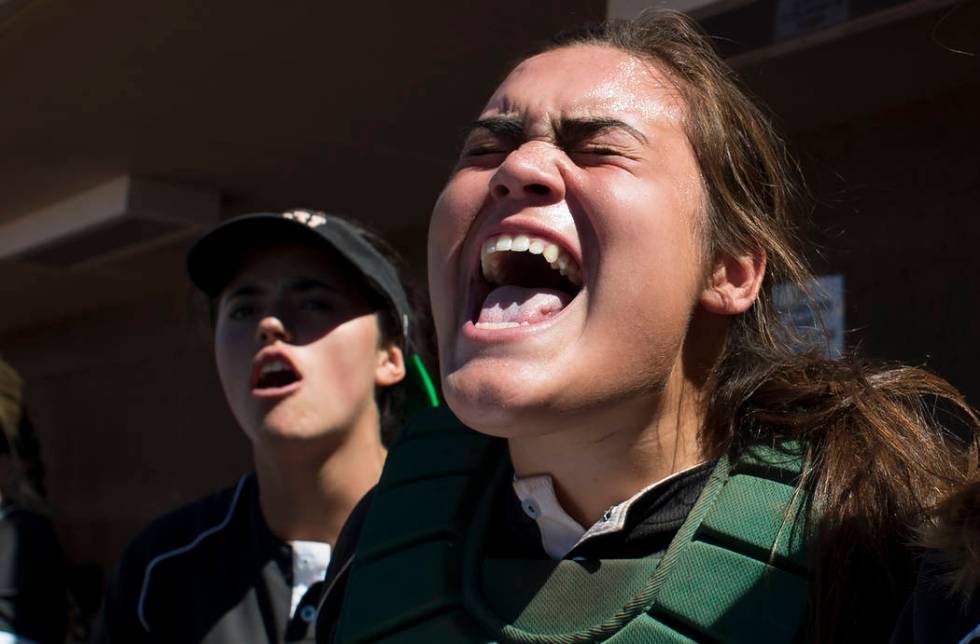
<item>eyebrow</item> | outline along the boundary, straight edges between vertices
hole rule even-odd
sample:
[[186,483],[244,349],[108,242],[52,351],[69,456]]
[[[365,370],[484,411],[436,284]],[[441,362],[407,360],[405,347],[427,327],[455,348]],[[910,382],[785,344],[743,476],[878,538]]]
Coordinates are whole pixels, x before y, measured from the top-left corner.
[[[619,130],[627,134],[642,144],[648,144],[648,138],[635,127],[621,120],[608,117],[580,117],[553,120],[551,126],[551,138],[561,147],[571,147],[605,131],[612,130]],[[484,130],[495,136],[516,143],[526,142],[529,138],[523,121],[515,116],[496,116],[479,119],[470,124],[464,131],[463,142],[475,131]]]
[[312,278],[301,277],[293,281],[288,285],[288,289],[295,292],[303,293],[318,289],[332,291],[337,291],[337,288],[320,280]]
[[262,293],[262,289],[250,284],[246,284],[237,288],[229,293],[221,297],[221,299],[228,300],[235,298],[242,297],[256,296]]
[[523,121],[514,116],[496,116],[492,117],[482,118],[473,122],[466,127],[463,133],[463,142],[474,132],[480,130],[485,130],[494,135],[503,138],[516,141],[523,141],[527,139]]
[[572,144],[586,140],[591,137],[609,130],[619,130],[630,136],[642,144],[648,143],[647,137],[635,127],[621,120],[607,117],[588,117],[584,118],[564,119],[553,127],[557,135],[558,141],[563,144]]

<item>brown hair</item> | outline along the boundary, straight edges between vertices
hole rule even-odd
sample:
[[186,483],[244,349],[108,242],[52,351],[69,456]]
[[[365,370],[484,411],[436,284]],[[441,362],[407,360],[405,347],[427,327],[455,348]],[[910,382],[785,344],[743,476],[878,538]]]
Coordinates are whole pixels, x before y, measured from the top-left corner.
[[931,556],[948,589],[949,595],[957,596],[964,605],[980,594],[980,475],[975,475],[970,483],[955,492],[939,504],[934,513],[934,520],[924,527],[922,533],[922,544],[931,550]]
[[[908,546],[930,507],[946,492],[961,482],[976,447],[977,418],[962,396],[944,380],[917,368],[876,367],[855,358],[826,360],[813,353],[801,353],[772,307],[772,285],[792,282],[806,295],[812,276],[799,250],[798,223],[804,191],[798,169],[764,112],[746,93],[697,23],[680,13],[662,10],[644,13],[639,19],[588,26],[558,35],[544,50],[580,45],[610,46],[655,63],[670,76],[687,102],[686,130],[702,174],[707,255],[765,254],[768,263],[762,292],[752,308],[731,321],[724,349],[712,369],[705,420],[699,439],[708,458],[737,451],[750,442],[778,443],[791,440],[801,442],[808,458],[801,484],[809,493],[813,534],[810,621],[806,631],[811,641],[886,640],[914,578],[913,554]],[[965,419],[967,428],[958,439],[939,424],[935,407],[938,400]]]

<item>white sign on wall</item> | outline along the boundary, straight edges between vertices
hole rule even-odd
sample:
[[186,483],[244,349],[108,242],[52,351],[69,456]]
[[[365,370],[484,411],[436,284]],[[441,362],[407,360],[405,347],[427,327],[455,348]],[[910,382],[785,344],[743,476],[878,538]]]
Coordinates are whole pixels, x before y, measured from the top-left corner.
[[830,358],[839,358],[845,350],[844,333],[844,277],[840,274],[830,274],[816,277],[808,286],[809,293],[805,294],[793,284],[776,285],[773,291],[774,307],[785,325],[793,332],[794,338],[803,350],[817,349]]

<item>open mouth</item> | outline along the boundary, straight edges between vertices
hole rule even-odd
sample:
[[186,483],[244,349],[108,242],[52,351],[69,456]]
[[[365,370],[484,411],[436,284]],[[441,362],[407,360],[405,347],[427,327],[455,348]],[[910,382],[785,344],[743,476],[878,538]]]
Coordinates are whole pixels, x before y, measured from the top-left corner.
[[251,385],[254,392],[261,393],[271,393],[289,387],[302,379],[295,367],[282,355],[272,355],[259,360],[253,367],[251,378]]
[[480,258],[481,270],[485,289],[479,310],[474,317],[474,326],[483,329],[502,329],[533,325],[551,319],[560,313],[582,289],[582,270],[571,254],[552,241],[525,234],[502,234],[491,237],[482,245]]

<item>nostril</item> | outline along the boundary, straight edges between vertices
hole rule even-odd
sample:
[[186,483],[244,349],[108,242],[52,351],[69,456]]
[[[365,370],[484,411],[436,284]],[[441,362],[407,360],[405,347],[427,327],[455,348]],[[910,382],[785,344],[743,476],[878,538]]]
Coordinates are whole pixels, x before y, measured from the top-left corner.
[[289,341],[290,333],[281,321],[273,317],[269,317],[262,320],[259,324],[257,330],[257,339],[264,344],[269,344],[277,340]]
[[541,196],[546,195],[550,193],[550,189],[546,186],[542,184],[537,183],[528,184],[525,188],[525,190],[533,194]]
[[505,197],[510,193],[509,189],[505,185],[501,184],[497,184],[497,185],[493,187],[493,192],[496,197],[500,198]]

